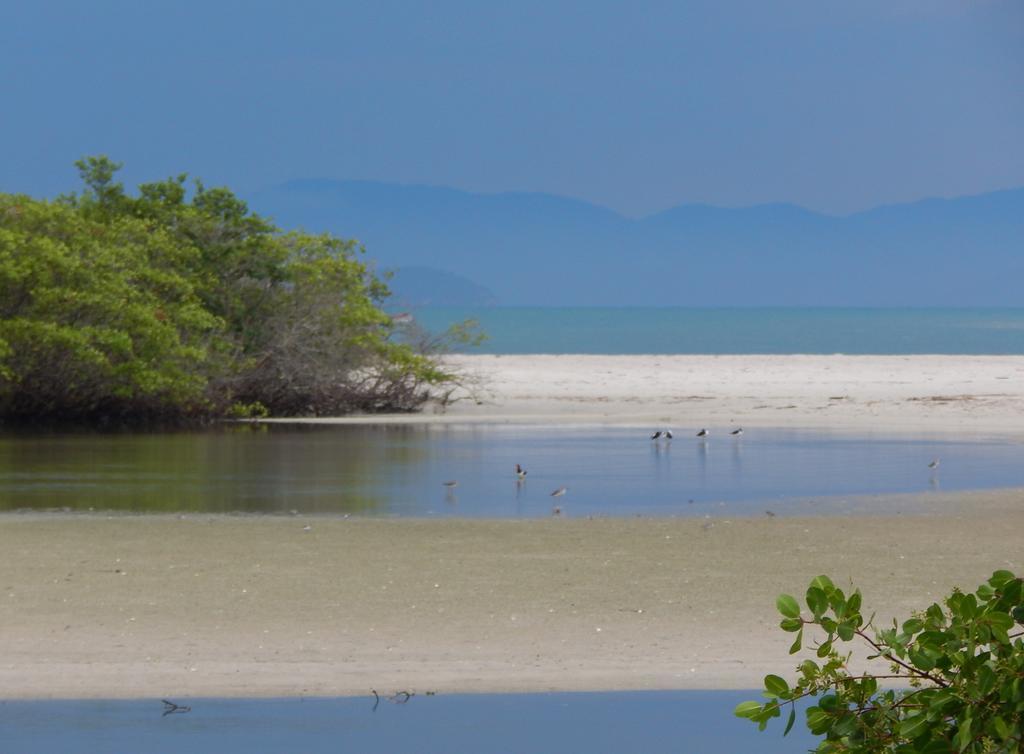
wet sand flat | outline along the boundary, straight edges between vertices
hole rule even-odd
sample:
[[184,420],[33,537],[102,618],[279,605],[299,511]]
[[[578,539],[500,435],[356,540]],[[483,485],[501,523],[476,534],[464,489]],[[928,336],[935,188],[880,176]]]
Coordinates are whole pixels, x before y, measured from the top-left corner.
[[1024,491],[934,494],[934,515],[899,514],[909,499],[892,498],[892,515],[831,518],[449,520],[8,514],[0,520],[0,698],[355,695],[402,690],[452,692],[722,688],[754,688],[766,672],[788,674],[796,661],[786,653],[790,637],[778,630],[773,599],[781,590],[801,595],[811,577],[826,572],[843,587],[851,580],[863,589],[866,612],[904,617],[957,586],[973,589],[995,569],[1024,570]]

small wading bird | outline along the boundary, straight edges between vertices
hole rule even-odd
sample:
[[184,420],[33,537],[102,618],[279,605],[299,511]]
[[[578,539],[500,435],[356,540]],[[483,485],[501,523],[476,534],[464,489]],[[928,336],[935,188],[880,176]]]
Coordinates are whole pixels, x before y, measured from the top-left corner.
[[707,429],[702,428],[696,435],[696,436],[700,438],[704,438],[708,437],[710,433]]
[[[555,498],[563,496],[566,494],[568,487],[562,486],[550,493],[550,496]],[[552,516],[561,516],[562,512],[561,507],[556,505],[552,509]]]
[[524,469],[517,463],[515,466],[515,472],[518,480],[521,481],[525,480],[528,472]]
[[743,429],[744,428],[740,427],[730,432],[731,435],[736,436],[741,436],[743,433]]
[[928,468],[932,470],[937,469],[940,465],[940,459],[936,458],[928,463]]
[[443,486],[449,489],[452,489],[458,486],[457,480],[449,480],[444,482],[443,481]]
[[669,440],[673,439],[673,435],[671,430],[659,431],[654,432],[651,436],[650,440],[655,440],[662,439]]

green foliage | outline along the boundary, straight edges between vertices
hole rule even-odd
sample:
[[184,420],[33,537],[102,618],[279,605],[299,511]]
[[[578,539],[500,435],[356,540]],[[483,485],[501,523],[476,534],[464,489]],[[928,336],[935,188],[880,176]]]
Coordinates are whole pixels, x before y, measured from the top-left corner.
[[215,367],[211,361],[219,320],[204,309],[185,270],[196,250],[175,243],[168,234],[133,217],[117,217],[101,224],[68,207],[36,201],[20,196],[0,195],[0,376],[0,414],[10,417],[45,416],[57,411],[77,417],[100,413],[116,415],[129,410],[153,416],[173,412],[195,413],[205,404],[205,386]]
[[0,420],[134,421],[223,415],[234,405],[260,405],[274,414],[319,414],[363,410],[412,410],[452,379],[429,353],[396,341],[394,325],[380,307],[389,290],[362,259],[363,249],[354,241],[297,232],[284,233],[224,188],[208,189],[197,181],[190,193],[185,175],[143,185],[133,197],[115,179],[120,165],[104,157],[89,157],[77,163],[86,190],[51,202],[0,193]]
[[[798,636],[789,653],[801,651],[803,630],[809,627],[822,636],[815,649],[818,660],[806,659],[798,667],[799,676],[792,686],[779,676],[769,675],[764,680],[766,702],[746,701],[735,708],[735,714],[758,724],[761,730],[789,706],[785,735],[795,722],[797,702],[806,698],[817,701],[805,709],[806,723],[812,733],[824,737],[817,752],[969,753],[1018,752],[1024,749],[1024,618],[1024,580],[1007,571],[997,571],[973,593],[954,592],[942,605],[934,604],[900,624],[878,629],[862,616],[860,591],[847,595],[823,575],[812,580],[804,598],[810,617],[804,617],[795,598],[781,594],[776,604],[783,617],[779,627]],[[855,641],[865,644],[869,659],[888,663],[889,673],[852,673],[848,667],[852,654],[840,654],[834,644]]]
[[248,419],[253,420],[270,417],[269,410],[259,401],[248,404],[237,402],[228,407],[225,413],[226,417],[234,419]]

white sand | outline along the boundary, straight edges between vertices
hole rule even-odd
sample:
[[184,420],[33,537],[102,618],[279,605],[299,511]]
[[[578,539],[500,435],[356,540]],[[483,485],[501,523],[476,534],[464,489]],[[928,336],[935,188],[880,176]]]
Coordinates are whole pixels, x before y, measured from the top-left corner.
[[681,355],[677,356],[531,355],[449,356],[449,364],[467,377],[475,399],[463,399],[444,411],[386,417],[376,416],[325,421],[602,423],[650,427],[671,426],[682,432],[701,427],[761,426],[1020,434],[1024,428],[1024,356]]

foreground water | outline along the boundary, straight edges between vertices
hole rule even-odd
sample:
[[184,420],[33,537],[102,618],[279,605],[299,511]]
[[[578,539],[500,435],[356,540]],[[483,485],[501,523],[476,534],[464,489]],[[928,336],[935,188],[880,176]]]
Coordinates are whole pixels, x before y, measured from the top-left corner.
[[784,719],[761,734],[751,722],[733,717],[732,710],[738,702],[759,697],[754,691],[687,691],[679,692],[641,692],[414,696],[401,704],[382,699],[376,706],[372,697],[354,699],[172,700],[191,707],[190,713],[164,715],[161,700],[119,701],[38,701],[0,702],[0,740],[6,752],[67,752],[117,754],[122,752],[248,754],[262,752],[361,752],[382,751],[451,754],[546,752],[651,752],[730,754],[800,752],[812,747],[814,740],[798,724],[786,739],[781,735]]
[[436,333],[464,319],[477,319],[489,340],[469,353],[661,354],[833,354],[1024,354],[1024,308],[951,308],[915,309],[883,308],[777,308],[484,307],[428,307],[413,312],[417,322]]
[[[965,441],[956,437],[857,435],[813,431],[750,429],[738,439],[717,428],[706,441],[680,430],[672,442],[652,442],[642,429],[592,427],[584,429],[509,426],[395,425],[326,426],[274,425],[192,433],[158,434],[0,435],[0,510],[30,509],[117,510],[144,512],[352,513],[373,515],[503,517],[548,516],[556,504],[564,515],[762,515],[769,504],[773,513],[856,513],[863,502],[846,502],[847,497],[870,494],[1024,486],[1024,444],[1000,440]],[[524,481],[518,480],[512,468],[519,462],[529,471]],[[565,485],[566,495],[553,499],[550,493]],[[927,468],[937,457],[939,469]]]

